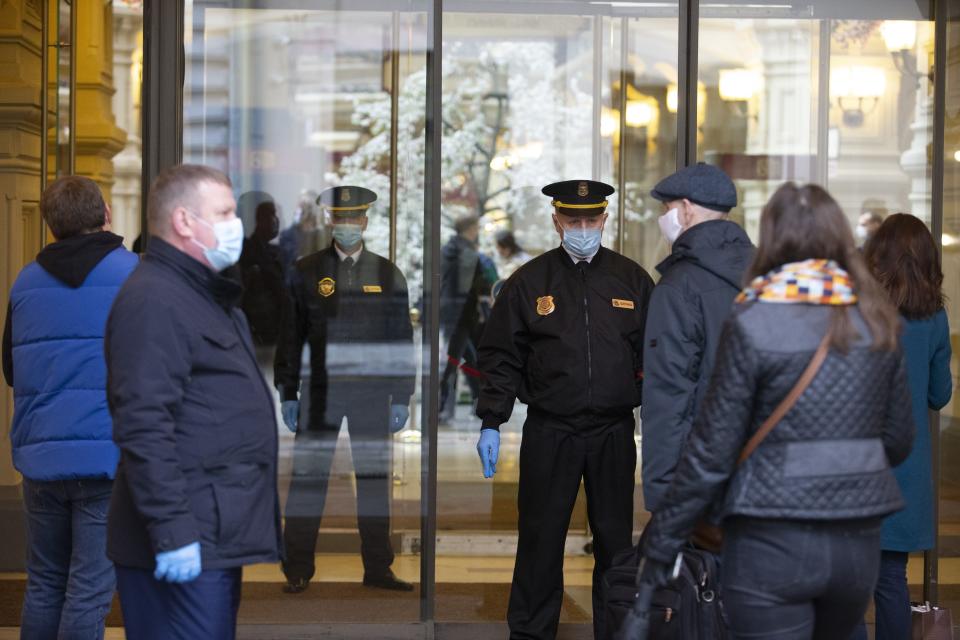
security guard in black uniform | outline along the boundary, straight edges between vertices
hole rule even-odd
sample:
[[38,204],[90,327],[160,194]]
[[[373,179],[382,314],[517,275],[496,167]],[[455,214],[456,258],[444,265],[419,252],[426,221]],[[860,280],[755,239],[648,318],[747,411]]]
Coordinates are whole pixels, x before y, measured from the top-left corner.
[[550,184],[541,191],[552,198],[554,224],[562,245],[525,264],[509,278],[498,297],[479,349],[479,366],[485,377],[477,409],[482,425],[478,449],[486,478],[495,473],[499,447],[499,426],[510,418],[516,397],[529,406],[520,449],[519,512],[519,540],[508,613],[511,638],[555,638],[563,593],[563,567],[565,539],[581,478],[585,484],[589,520],[594,537],[593,607],[595,633],[599,633],[601,613],[599,593],[600,579],[616,552],[631,545],[636,454],[633,411],[641,399],[643,337],[647,303],[654,284],[648,274],[632,260],[600,246],[608,196],[615,191],[611,186],[586,179]]
[[[389,538],[391,434],[402,429],[407,420],[409,400],[414,390],[415,368],[407,284],[400,270],[386,259],[365,249],[361,238],[367,223],[366,211],[376,199],[376,194],[362,187],[344,186],[325,190],[316,200],[330,215],[334,241],[330,247],[300,259],[295,266],[276,355],[275,378],[281,397],[283,420],[295,434],[293,475],[286,507],[284,528],[286,593],[303,592],[314,573],[315,546],[341,421],[347,417],[356,481],[358,525],[366,586],[409,591],[413,586],[397,578],[390,569],[394,556]],[[307,423],[298,425],[300,410],[298,399],[303,347],[308,341],[310,349],[308,406],[303,411]]]

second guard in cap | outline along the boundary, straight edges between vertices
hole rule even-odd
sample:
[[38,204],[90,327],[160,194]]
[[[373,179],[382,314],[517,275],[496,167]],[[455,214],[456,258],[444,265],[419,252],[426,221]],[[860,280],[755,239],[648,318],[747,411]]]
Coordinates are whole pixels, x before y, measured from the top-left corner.
[[[342,419],[347,420],[356,480],[358,524],[365,585],[408,592],[413,587],[395,576],[390,568],[395,556],[390,543],[391,434],[404,428],[414,387],[415,367],[407,284],[400,270],[390,261],[366,249],[361,238],[367,224],[366,211],[376,199],[376,193],[358,186],[343,186],[325,190],[316,200],[330,215],[333,245],[296,262],[275,361],[275,379],[281,395],[284,422],[296,433],[292,479],[285,514],[284,537],[286,556],[283,566],[289,594],[305,590],[315,571],[315,546],[326,497],[328,481]],[[309,406],[299,411],[302,351],[307,343],[310,348],[310,375],[304,390]]]
[[499,427],[510,419],[516,398],[528,405],[520,452],[518,547],[508,611],[511,638],[554,638],[557,631],[563,591],[563,562],[566,533],[581,480],[585,480],[590,523],[594,536],[594,626],[599,638],[601,622],[600,578],[616,552],[631,545],[636,457],[634,409],[640,402],[643,373],[642,344],[647,306],[653,283],[648,274],[633,261],[600,245],[608,197],[615,191],[609,185],[589,180],[570,180],[543,187],[554,210],[552,222],[562,244],[521,266],[506,282],[498,296],[478,352],[483,379],[477,413],[482,421],[478,449],[486,478],[494,475],[499,453]]

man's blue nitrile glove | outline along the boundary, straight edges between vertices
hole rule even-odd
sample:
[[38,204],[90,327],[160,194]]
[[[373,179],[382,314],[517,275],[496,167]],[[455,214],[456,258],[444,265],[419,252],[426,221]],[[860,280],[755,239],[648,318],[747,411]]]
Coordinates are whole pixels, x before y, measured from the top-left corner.
[[401,404],[392,404],[390,407],[390,429],[391,433],[396,433],[403,429],[409,417],[409,409],[407,405]]
[[173,583],[189,582],[197,578],[201,572],[201,548],[199,542],[195,542],[172,551],[159,553],[156,556],[156,568],[153,576],[158,580],[162,580]]
[[496,471],[496,466],[499,454],[500,438],[500,434],[497,429],[487,428],[483,428],[477,446],[477,450],[482,464],[484,477],[489,478],[493,477]]
[[297,429],[299,413],[299,400],[288,400],[281,402],[281,410],[283,421],[284,423],[291,432],[296,433]]

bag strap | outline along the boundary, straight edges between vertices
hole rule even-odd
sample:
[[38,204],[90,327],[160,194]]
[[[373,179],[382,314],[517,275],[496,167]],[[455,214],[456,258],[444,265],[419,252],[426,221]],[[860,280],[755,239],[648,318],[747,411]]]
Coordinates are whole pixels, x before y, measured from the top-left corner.
[[747,460],[775,427],[796,403],[815,377],[824,362],[829,351],[832,334],[832,326],[826,332],[811,360],[795,385],[745,445],[737,461],[738,466]]

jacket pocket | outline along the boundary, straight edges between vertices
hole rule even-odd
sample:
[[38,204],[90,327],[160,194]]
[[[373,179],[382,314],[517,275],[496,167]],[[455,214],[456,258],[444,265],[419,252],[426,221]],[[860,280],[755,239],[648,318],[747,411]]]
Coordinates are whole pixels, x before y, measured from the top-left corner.
[[203,339],[212,345],[223,350],[229,350],[235,347],[239,341],[238,336],[234,333],[223,331],[218,331],[214,332],[201,334]]
[[240,465],[228,474],[218,475],[212,485],[218,512],[217,543],[217,555],[223,558],[237,558],[272,553],[275,545],[273,491],[268,465],[250,463]]

